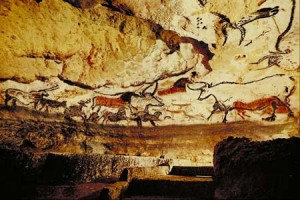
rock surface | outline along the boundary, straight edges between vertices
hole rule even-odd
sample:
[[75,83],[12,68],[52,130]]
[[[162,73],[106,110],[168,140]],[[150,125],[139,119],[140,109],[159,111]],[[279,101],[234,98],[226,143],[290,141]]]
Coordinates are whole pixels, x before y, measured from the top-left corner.
[[296,137],[293,137],[289,139],[279,139],[262,142],[253,142],[246,138],[236,138],[230,137],[216,144],[214,151],[214,165],[215,179],[218,185],[215,191],[215,198],[218,199],[299,199],[300,195],[299,190],[300,183],[299,181],[300,175],[299,171],[300,165],[300,138]]
[[[213,109],[214,99],[197,100],[200,92],[191,90],[184,84],[177,88],[175,83],[182,78],[190,81],[191,88],[200,88],[199,82],[213,83],[232,82],[241,84],[262,79],[275,74],[286,74],[286,77],[293,77],[293,85],[287,84],[285,79],[261,85],[265,91],[258,95],[251,95],[257,100],[275,95],[279,97],[282,93],[268,94],[275,88],[288,87],[289,90],[299,84],[299,11],[299,3],[293,0],[283,2],[279,0],[255,1],[239,1],[217,0],[201,1],[192,0],[187,3],[177,0],[155,1],[143,0],[138,2],[130,0],[87,0],[47,0],[39,1],[21,0],[5,0],[0,2],[0,46],[2,50],[0,54],[0,104],[5,104],[5,92],[9,87],[28,92],[48,88],[58,84],[58,89],[50,91],[49,100],[66,101],[68,107],[81,101],[90,99],[100,94],[108,97],[115,96],[121,92],[134,92],[138,94],[151,84],[158,81],[158,91],[169,91],[160,96],[165,106],[161,108],[149,108],[150,114],[161,111],[162,115],[157,121],[158,125],[211,123],[222,122],[225,112],[216,112],[211,119],[207,120]],[[247,94],[240,98],[235,97],[239,92],[224,85],[222,94],[217,95],[217,100],[230,108],[236,100],[248,103],[252,101]],[[247,118],[242,118],[234,109],[228,113],[228,121],[252,120],[259,121],[272,111],[270,105],[268,111],[256,112],[246,111]],[[295,116],[299,117],[299,90],[297,86],[289,98],[289,106]],[[290,118],[284,109],[278,113],[276,121],[283,123]],[[251,93],[255,92],[258,85],[244,89]],[[94,110],[90,108],[85,111],[88,117]],[[135,123],[122,121],[123,125],[132,125]],[[32,105],[25,105],[18,102],[17,106],[29,107]],[[102,116],[105,111],[104,107],[98,114]],[[54,110],[44,112],[58,112]],[[282,101],[286,97],[280,97]]]

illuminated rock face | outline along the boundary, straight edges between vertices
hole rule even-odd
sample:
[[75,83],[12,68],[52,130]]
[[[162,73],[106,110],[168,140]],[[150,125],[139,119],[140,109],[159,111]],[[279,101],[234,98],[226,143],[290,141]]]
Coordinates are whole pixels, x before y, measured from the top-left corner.
[[[3,0],[0,4],[0,81],[0,104],[6,103],[10,106],[23,106],[46,113],[55,113],[68,114],[67,120],[88,120],[94,123],[106,122],[124,125],[182,125],[247,120],[252,120],[272,124],[276,122],[297,121],[299,117],[299,11],[299,2],[294,0],[286,1],[234,1],[224,0],[192,1],[188,3],[178,0],[159,1],[155,0],[117,0],[113,1],[97,0],[82,1],[78,0],[52,0],[32,1]],[[47,90],[47,96],[31,96],[31,91]],[[279,133],[290,136],[296,134],[294,129]],[[11,87],[22,91],[6,90]],[[101,95],[102,100],[96,100]]]

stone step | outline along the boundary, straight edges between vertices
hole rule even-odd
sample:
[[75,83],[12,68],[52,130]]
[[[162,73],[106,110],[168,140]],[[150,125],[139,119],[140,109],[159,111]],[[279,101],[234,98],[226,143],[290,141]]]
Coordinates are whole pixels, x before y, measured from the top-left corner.
[[122,191],[126,190],[128,186],[128,182],[119,182],[112,183],[86,183],[71,185],[46,185],[24,186],[21,190],[26,192],[20,199],[33,199],[40,200],[44,199],[51,200],[65,200],[88,199],[120,199]]
[[178,198],[191,199],[212,199],[213,197],[215,185],[211,176],[202,177],[176,176],[174,175],[157,175],[155,176],[151,176],[134,178],[130,183],[124,195],[126,199],[127,198],[133,198],[140,199],[148,197],[156,197],[170,199]]
[[212,166],[203,166],[199,167],[191,166],[173,166],[169,174],[172,175],[192,176],[212,176],[214,175],[214,171]]
[[125,200],[185,200],[188,198],[184,198],[168,197],[152,196],[144,197],[146,196],[133,196],[131,197],[126,197],[122,199]]
[[92,182],[98,181],[98,179],[109,178],[114,178],[118,179],[125,168],[138,167],[153,167],[161,165],[168,165],[170,160],[157,157],[129,156],[101,154],[69,154],[47,153],[36,153],[19,149],[0,149],[0,163],[5,163],[5,165],[0,165],[0,179],[2,182],[13,181],[13,179],[22,180],[24,184],[29,182],[33,184],[42,185],[40,184],[51,185],[59,185]]
[[119,180],[122,181],[126,181],[130,182],[132,179],[141,177],[145,177],[161,175],[168,175],[170,171],[170,166],[157,166],[153,167],[133,167],[124,169],[123,172],[122,172]]

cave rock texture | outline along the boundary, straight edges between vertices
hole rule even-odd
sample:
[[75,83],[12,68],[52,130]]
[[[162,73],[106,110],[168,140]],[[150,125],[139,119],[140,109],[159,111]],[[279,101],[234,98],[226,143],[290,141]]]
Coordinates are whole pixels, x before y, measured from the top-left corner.
[[300,165],[300,138],[294,137],[287,139],[279,139],[262,142],[253,142],[246,138],[236,138],[230,137],[216,144],[214,151],[214,163],[215,179],[218,185],[215,191],[215,198],[218,199],[299,199],[300,195],[299,189],[300,185],[300,175],[299,171]]
[[[101,94],[107,98],[118,97],[126,92],[132,92],[124,99],[130,106],[138,109],[134,110],[124,106],[127,118],[132,119],[136,116],[142,118],[140,113],[145,111],[158,125],[213,123],[219,122],[247,120],[256,121],[277,121],[283,123],[293,117],[299,117],[299,70],[299,0],[284,1],[280,0],[244,1],[214,0],[202,1],[192,0],[188,2],[177,0],[144,0],[138,1],[130,0],[3,0],[0,3],[0,93],[0,104],[26,107],[46,113],[63,113],[54,106],[34,105],[38,100],[7,96],[7,89],[12,88],[27,92],[49,89],[48,99],[61,102],[66,101],[66,107],[79,104],[81,100],[88,101]],[[152,94],[153,90],[163,104],[138,101],[139,107],[130,102],[132,94],[138,95],[147,92]],[[84,113],[87,119],[97,110],[88,105]],[[211,91],[199,98],[203,85],[210,86]],[[136,124],[131,120],[126,122],[119,120],[115,124],[130,125]],[[104,106],[97,113],[100,118],[109,106]],[[237,102],[242,104],[234,106]]]

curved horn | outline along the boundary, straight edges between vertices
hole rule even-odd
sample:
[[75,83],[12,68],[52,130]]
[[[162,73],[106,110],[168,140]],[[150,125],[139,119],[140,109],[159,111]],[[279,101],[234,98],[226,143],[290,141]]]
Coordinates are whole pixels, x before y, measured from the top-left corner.
[[187,86],[190,90],[200,90],[204,87],[207,87],[208,85],[208,83],[204,82],[194,82],[196,83],[200,83],[204,84],[204,85],[198,88],[191,88],[189,85],[188,83]]
[[152,93],[151,92],[151,96],[154,96],[155,92],[156,93],[158,86],[158,82],[156,82],[155,85],[155,87]]
[[145,94],[146,90],[150,88],[150,87],[154,85],[152,84],[148,86],[140,93],[143,95]]

